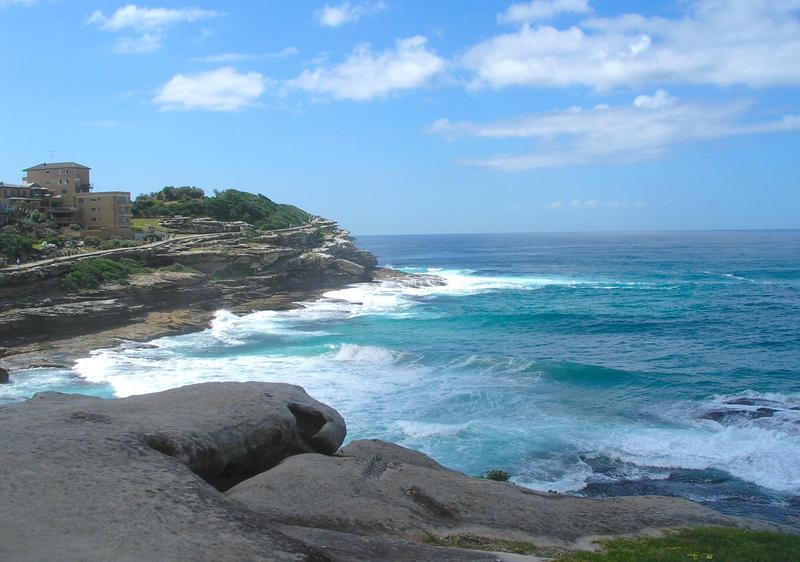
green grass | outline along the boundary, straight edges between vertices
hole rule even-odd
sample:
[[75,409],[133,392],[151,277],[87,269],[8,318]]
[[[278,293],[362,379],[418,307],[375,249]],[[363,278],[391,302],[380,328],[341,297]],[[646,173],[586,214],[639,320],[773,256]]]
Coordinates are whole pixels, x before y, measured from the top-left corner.
[[160,227],[159,222],[160,218],[132,218],[132,229],[136,231],[144,231],[151,227],[158,230],[163,230],[163,227]]
[[788,562],[800,560],[800,537],[766,532],[713,527],[678,530],[659,537],[638,537],[601,541],[602,550],[595,552],[577,552],[556,558],[553,562],[681,562],[704,561],[727,562]]

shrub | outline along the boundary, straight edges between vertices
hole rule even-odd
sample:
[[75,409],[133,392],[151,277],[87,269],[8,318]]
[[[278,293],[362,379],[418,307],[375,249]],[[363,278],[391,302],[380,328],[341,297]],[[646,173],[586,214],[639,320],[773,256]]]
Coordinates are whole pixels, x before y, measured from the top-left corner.
[[221,221],[243,221],[254,225],[260,229],[276,229],[303,223],[310,219],[310,214],[294,206],[276,203],[263,195],[229,189],[221,191],[215,191],[213,196],[207,198],[201,189],[193,187],[175,187],[167,186],[159,192],[138,196],[132,205],[134,218],[150,218],[163,216],[208,217]]
[[33,254],[34,250],[33,248],[34,240],[24,235],[18,234],[11,232],[0,232],[0,256],[13,260],[18,257],[25,258]]
[[117,238],[112,239],[106,240],[99,243],[98,248],[100,250],[104,250],[122,248],[137,246],[142,243],[132,240]]
[[487,471],[482,474],[477,476],[477,478],[490,480],[502,482],[509,482],[511,475],[507,472],[502,470],[496,469],[492,469]]
[[142,263],[136,260],[126,258],[118,260],[113,260],[105,258],[92,258],[75,263],[70,271],[62,281],[63,288],[71,292],[98,288],[102,284],[111,282],[124,283],[130,274],[147,271]]

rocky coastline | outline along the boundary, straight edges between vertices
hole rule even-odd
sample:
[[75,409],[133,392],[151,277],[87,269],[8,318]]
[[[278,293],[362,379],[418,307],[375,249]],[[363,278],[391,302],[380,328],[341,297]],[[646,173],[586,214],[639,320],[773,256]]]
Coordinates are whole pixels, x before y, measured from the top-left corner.
[[[335,409],[308,396],[302,388],[287,384],[226,382],[191,385],[159,393],[114,400],[50,392],[0,408],[2,432],[0,494],[0,559],[12,561],[42,560],[343,561],[468,561],[539,562],[563,553],[591,548],[597,539],[699,526],[720,526],[795,533],[796,529],[722,514],[685,499],[659,496],[584,498],[534,491],[508,483],[474,478],[446,468],[420,452],[377,440],[346,441],[346,422]],[[406,284],[436,284],[440,280],[380,269],[374,256],[355,247],[348,233],[332,222],[318,220],[302,227],[259,233],[249,229],[189,235],[162,242],[101,253],[116,259],[134,259],[148,267],[123,282],[76,293],[63,290],[63,277],[94,254],[0,270],[0,383],[13,381],[13,370],[33,367],[66,367],[95,349],[205,329],[219,308],[243,314],[256,310],[291,308],[328,290],[354,283],[393,279]]]
[[[226,309],[239,313],[270,309],[284,309],[315,297],[324,291],[359,282],[366,282],[392,274],[379,268],[373,255],[354,246],[349,234],[332,221],[318,219],[306,225],[283,230],[262,232],[246,229],[190,235],[151,244],[53,260],[0,270],[0,366],[8,370],[48,366],[69,368],[75,360],[95,349],[116,346],[122,341],[144,342],[159,337],[206,329],[216,310]],[[153,269],[145,273],[134,274],[123,284],[106,284],[96,289],[77,293],[63,291],[63,278],[80,263],[98,257],[117,259],[135,259]]]
[[[537,492],[506,483],[472,478],[446,468],[421,453],[378,440],[358,440],[340,449],[346,435],[345,420],[332,408],[309,397],[302,388],[284,383],[200,383],[159,393],[114,400],[47,392],[22,403],[0,408],[3,442],[0,459],[4,472],[0,487],[4,505],[0,512],[0,559],[11,561],[44,560],[125,561],[129,560],[258,561],[535,561],[570,550],[588,548],[597,537],[656,532],[669,528],[713,525],[783,531],[776,525],[722,515],[683,498],[649,496],[588,499]],[[459,538],[473,544],[526,545],[528,555],[447,547]]]

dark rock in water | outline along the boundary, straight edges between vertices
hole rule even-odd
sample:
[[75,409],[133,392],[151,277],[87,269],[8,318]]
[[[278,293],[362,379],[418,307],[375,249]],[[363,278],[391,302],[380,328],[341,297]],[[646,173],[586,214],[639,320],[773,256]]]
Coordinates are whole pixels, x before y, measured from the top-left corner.
[[356,441],[331,458],[345,437],[345,422],[333,409],[309,397],[299,386],[263,383],[205,383],[148,395],[112,400],[44,392],[26,402],[0,408],[2,432],[0,494],[0,561],[42,560],[125,561],[129,560],[354,562],[359,561],[496,561],[504,555],[436,547],[418,542],[429,532],[442,535],[460,532],[559,545],[594,534],[632,533],[643,529],[707,524],[766,526],[727,517],[683,499],[651,497],[590,499],[542,494],[508,484],[475,479],[447,469],[420,453],[379,441]]
[[756,398],[738,398],[726,400],[722,403],[729,405],[744,406],[779,406],[781,405],[778,401]]
[[701,415],[699,419],[708,419],[722,424],[734,420],[750,420],[771,417],[778,411],[770,408],[759,408],[755,410],[748,410],[726,409],[712,410]]
[[1,367],[0,368],[0,384],[4,384],[9,382],[10,378],[9,379],[9,374],[7,370]]

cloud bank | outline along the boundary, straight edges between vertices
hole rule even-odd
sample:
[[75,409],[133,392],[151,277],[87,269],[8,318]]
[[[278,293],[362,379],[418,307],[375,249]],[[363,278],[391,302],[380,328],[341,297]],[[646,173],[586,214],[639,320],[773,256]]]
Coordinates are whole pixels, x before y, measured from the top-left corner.
[[183,23],[190,23],[219,16],[218,12],[197,8],[145,8],[130,4],[119,8],[107,17],[100,9],[95,11],[88,17],[88,23],[96,26],[103,31],[128,34],[119,39],[116,45],[117,52],[126,53],[151,53],[161,48],[165,36],[168,30]]
[[513,5],[497,17],[501,22],[521,24],[517,31],[501,34],[472,46],[461,57],[461,64],[471,75],[471,88],[502,88],[512,86],[547,87],[583,86],[598,90],[620,87],[636,88],[648,85],[678,83],[726,86],[739,84],[757,88],[762,87],[800,84],[800,19],[798,15],[800,4],[797,0],[697,0],[688,2],[684,15],[676,18],[652,17],[634,14],[611,17],[591,17],[575,25],[560,28],[550,25],[531,25],[561,12],[586,13],[590,9],[587,3],[574,0],[552,0]]
[[682,102],[659,89],[653,95],[638,95],[630,105],[611,107],[603,105],[590,109],[575,107],[566,110],[521,116],[512,119],[488,122],[452,122],[446,119],[437,120],[428,129],[429,133],[440,134],[450,141],[463,137],[475,137],[491,139],[531,139],[536,147],[532,152],[518,155],[500,155],[484,159],[468,160],[467,163],[505,171],[520,171],[541,168],[586,164],[633,162],[659,157],[680,146],[732,136],[800,130],[800,115],[786,115],[777,120],[752,122],[747,119],[751,102],[702,103]]

